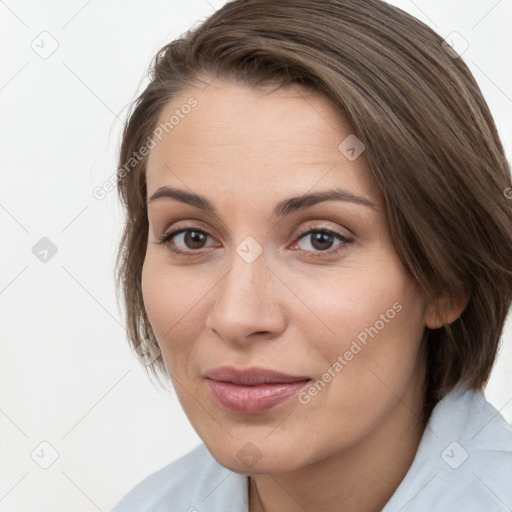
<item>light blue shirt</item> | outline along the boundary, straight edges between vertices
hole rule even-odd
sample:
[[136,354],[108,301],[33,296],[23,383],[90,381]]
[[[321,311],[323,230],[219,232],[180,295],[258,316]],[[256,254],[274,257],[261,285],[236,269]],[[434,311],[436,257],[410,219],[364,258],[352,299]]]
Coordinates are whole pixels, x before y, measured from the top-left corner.
[[[412,464],[404,478],[381,512],[512,512],[512,428],[503,417],[485,398],[480,392],[469,390],[459,385],[436,405],[431,415]],[[212,456],[203,443],[182,457],[147,477],[118,502],[111,512],[248,512],[248,477],[233,472],[219,464]]]

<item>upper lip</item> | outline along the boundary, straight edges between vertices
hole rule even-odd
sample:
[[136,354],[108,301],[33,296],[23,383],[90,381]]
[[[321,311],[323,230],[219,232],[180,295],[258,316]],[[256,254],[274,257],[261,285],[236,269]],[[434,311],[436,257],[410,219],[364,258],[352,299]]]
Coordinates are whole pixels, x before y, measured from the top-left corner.
[[240,385],[256,385],[268,383],[289,383],[310,380],[309,376],[298,376],[286,374],[276,371],[270,369],[254,367],[240,369],[230,366],[222,366],[210,370],[205,373],[203,377],[222,382],[231,382]]

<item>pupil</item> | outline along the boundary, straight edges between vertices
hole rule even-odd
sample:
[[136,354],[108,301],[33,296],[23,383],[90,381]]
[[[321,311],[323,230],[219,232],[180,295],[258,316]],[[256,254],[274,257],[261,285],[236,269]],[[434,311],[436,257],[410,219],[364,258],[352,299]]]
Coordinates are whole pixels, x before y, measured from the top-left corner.
[[200,232],[190,231],[188,231],[185,235],[185,241],[186,245],[190,248],[200,248],[202,243],[204,243],[205,234]]
[[332,235],[325,233],[317,233],[313,235],[313,239],[312,244],[316,249],[321,250],[329,249],[332,244]]

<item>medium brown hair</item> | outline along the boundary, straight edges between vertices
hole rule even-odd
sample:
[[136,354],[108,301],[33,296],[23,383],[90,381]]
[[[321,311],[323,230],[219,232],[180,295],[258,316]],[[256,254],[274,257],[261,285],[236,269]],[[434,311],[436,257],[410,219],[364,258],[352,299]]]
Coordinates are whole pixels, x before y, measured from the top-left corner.
[[[442,38],[426,25],[400,9],[379,0],[233,0],[194,28],[162,48],[152,62],[149,85],[133,104],[123,135],[117,179],[119,196],[126,210],[126,224],[118,252],[116,279],[125,301],[128,338],[133,348],[158,346],[145,311],[141,289],[141,275],[148,235],[145,170],[147,157],[135,161],[132,156],[151,138],[161,112],[168,102],[191,86],[221,78],[249,87],[300,84],[328,97],[338,105],[365,146],[365,155],[384,198],[393,240],[404,265],[429,296],[470,297],[463,314],[451,324],[432,330],[426,326],[421,347],[427,360],[426,403],[431,407],[458,383],[482,390],[489,378],[512,297],[512,213],[505,191],[511,186],[510,172],[492,115],[475,80],[464,61],[445,45]],[[168,376],[161,355],[150,368],[153,376]],[[125,164],[132,159],[129,170]]]

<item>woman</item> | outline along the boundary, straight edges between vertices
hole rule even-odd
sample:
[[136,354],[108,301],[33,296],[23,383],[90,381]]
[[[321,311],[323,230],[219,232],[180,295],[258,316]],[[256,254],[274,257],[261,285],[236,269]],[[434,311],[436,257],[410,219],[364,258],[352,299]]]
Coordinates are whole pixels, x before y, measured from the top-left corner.
[[204,511],[269,512],[510,510],[512,506],[512,429],[481,393],[489,377],[512,296],[512,214],[506,192],[511,185],[507,161],[489,109],[465,63],[431,29],[399,9],[377,0],[234,0],[156,55],[150,83],[134,106],[123,135],[117,184],[128,217],[119,253],[118,280],[124,294],[130,342],[139,353],[148,355],[153,373],[169,379],[203,444],[140,483],[117,504],[113,511]]

